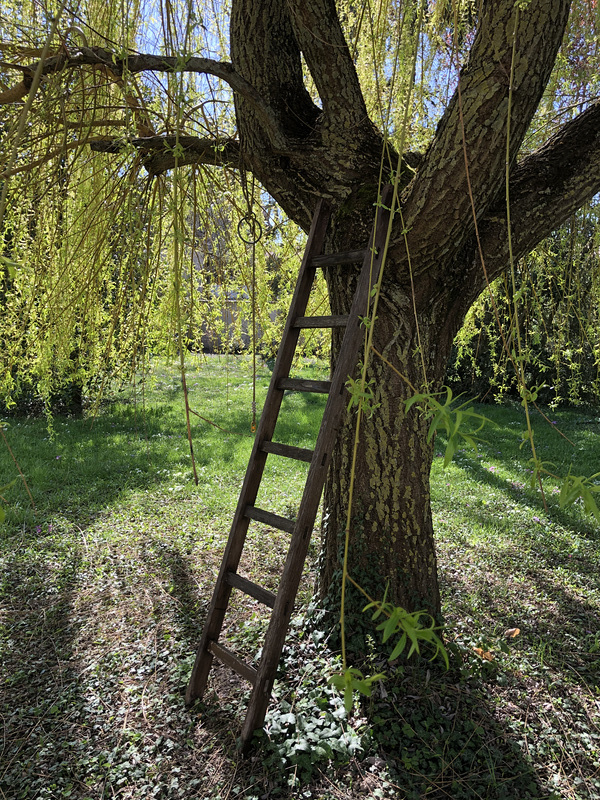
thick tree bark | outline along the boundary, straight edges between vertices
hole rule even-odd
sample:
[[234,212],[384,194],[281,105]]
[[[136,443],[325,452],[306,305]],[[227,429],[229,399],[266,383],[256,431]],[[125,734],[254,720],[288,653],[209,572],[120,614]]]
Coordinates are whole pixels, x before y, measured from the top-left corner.
[[[375,412],[362,416],[360,442],[355,467],[354,495],[350,518],[350,575],[371,597],[381,599],[388,585],[390,598],[408,608],[438,612],[440,602],[430,501],[429,476],[433,454],[433,441],[427,442],[428,421],[415,409],[406,414],[405,402],[423,382],[423,365],[417,352],[421,345],[426,353],[425,366],[432,390],[441,386],[452,337],[443,343],[438,338],[439,329],[432,309],[420,314],[418,330],[410,296],[399,287],[388,287],[379,307],[373,343],[378,355],[372,355],[368,378],[373,381]],[[323,531],[324,556],[319,585],[321,599],[338,596],[340,585],[340,560],[345,534],[356,418],[356,413],[348,413],[339,436],[326,486]],[[339,286],[331,291],[338,302],[343,289]]]
[[[350,576],[372,597],[381,599],[387,586],[389,598],[411,610],[423,609],[438,615],[440,607],[429,478],[434,451],[434,440],[428,441],[429,422],[416,406],[406,413],[405,402],[418,391],[437,392],[442,386],[454,337],[463,320],[466,306],[458,286],[447,285],[439,291],[413,295],[410,285],[389,279],[384,281],[374,329],[373,347],[367,378],[374,390],[374,413],[362,415],[358,456],[355,463],[353,504],[351,511],[349,565]],[[322,534],[323,554],[318,592],[323,601],[339,595],[341,556],[345,537],[352,458],[357,412],[348,411],[340,432],[325,490],[324,517]],[[343,313],[350,302],[353,286],[341,270],[327,276],[333,313]],[[398,271],[392,255],[385,267],[386,273],[393,275]],[[338,225],[336,235],[339,243],[352,232]]]

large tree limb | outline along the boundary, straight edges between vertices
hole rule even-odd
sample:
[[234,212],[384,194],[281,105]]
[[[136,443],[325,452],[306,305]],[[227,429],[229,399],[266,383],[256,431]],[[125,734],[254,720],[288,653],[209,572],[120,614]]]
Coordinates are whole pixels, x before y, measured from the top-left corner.
[[[276,113],[287,135],[293,139],[302,139],[311,133],[315,121],[320,111],[312,101],[304,85],[304,81],[300,49],[293,28],[285,0],[233,0],[230,25],[231,57],[235,72],[244,78]],[[249,158],[268,149],[268,143],[263,141],[260,128],[264,127],[264,121],[259,117],[260,129],[255,125],[256,107],[253,103],[249,109],[249,96],[239,91],[236,100],[236,110],[241,142]]]
[[[517,260],[525,255],[561,225],[578,209],[600,192],[600,102],[597,102],[566,125],[539,149],[527,157],[514,169],[509,186],[513,257]],[[481,220],[481,240],[488,276],[492,280],[506,270],[509,262],[507,220],[504,188],[494,205]]]
[[[274,148],[286,149],[288,143],[282,133],[281,122],[277,114],[264,100],[252,84],[236,72],[230,63],[201,57],[170,57],[147,54],[133,54],[119,59],[110,51],[100,47],[82,47],[70,53],[62,53],[46,59],[42,68],[42,75],[55,74],[64,70],[84,66],[101,67],[122,78],[126,73],[137,74],[144,72],[187,72],[212,75],[224,81],[250,104],[261,121]],[[29,90],[30,76],[34,74],[38,64],[34,64],[24,68],[20,65],[7,65],[27,73],[22,82],[8,90],[10,99],[7,93],[0,94],[0,103],[12,102],[25,96]],[[2,94],[7,95],[7,99],[3,99]]]
[[474,201],[476,216],[481,217],[494,199],[505,170],[511,70],[512,88],[510,115],[510,160],[516,156],[546,86],[563,36],[570,4],[569,0],[534,0],[517,13],[518,0],[491,0],[483,5],[482,17],[469,59],[459,78],[458,87],[439,125],[432,144],[404,203],[404,224],[409,229],[408,244],[415,273],[424,272],[452,253],[472,236],[474,225],[471,205]]
[[176,166],[199,164],[218,166],[240,167],[240,145],[234,140],[228,139],[220,140],[199,138],[191,136],[167,135],[135,138],[127,141],[110,139],[91,141],[90,148],[97,152],[116,153],[128,146],[133,146],[143,154],[143,163],[150,174],[157,175]]
[[367,110],[354,64],[339,19],[334,0],[313,0],[309,3],[304,0],[287,0],[294,30],[321,99],[326,117],[330,123],[339,125],[341,135],[345,126],[355,127],[364,124],[368,118]]

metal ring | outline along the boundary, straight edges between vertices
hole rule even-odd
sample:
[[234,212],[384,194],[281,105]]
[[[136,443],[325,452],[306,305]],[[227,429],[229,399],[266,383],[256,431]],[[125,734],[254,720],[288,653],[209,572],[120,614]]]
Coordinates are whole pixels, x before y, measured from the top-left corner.
[[[258,219],[254,213],[249,213],[240,219],[237,229],[238,235],[242,241],[248,244],[256,244],[262,238],[262,227]],[[249,235],[245,236],[242,232],[244,224],[246,227]]]

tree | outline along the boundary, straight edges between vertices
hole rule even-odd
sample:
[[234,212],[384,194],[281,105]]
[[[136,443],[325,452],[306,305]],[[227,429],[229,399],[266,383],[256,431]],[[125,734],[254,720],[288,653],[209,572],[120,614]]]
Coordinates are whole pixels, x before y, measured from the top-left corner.
[[[41,54],[41,36],[32,51],[15,41],[12,64],[2,68],[22,73],[0,96],[2,103],[30,100],[40,79],[47,83],[35,121],[63,135],[63,152],[117,154],[133,163],[153,177],[174,169],[174,186],[184,164],[250,172],[293,221],[307,231],[317,198],[326,197],[334,209],[327,247],[334,251],[364,247],[382,181],[395,180],[398,204],[381,289],[367,379],[374,388],[373,413],[363,419],[355,480],[350,573],[375,597],[389,580],[390,598],[408,608],[440,609],[429,483],[434,443],[428,439],[428,421],[415,406],[407,414],[404,402],[417,391],[436,392],[442,386],[452,342],[469,308],[491,280],[503,274],[600,190],[600,105],[586,76],[597,70],[596,2],[573,2],[566,0],[483,0],[479,3],[401,3],[388,0],[362,6],[343,0],[231,0],[228,62],[193,53],[193,31],[203,31],[206,52],[217,50],[228,37],[221,27],[210,28],[210,7],[198,13],[168,4],[135,42],[136,11],[121,29],[110,4],[69,16],[60,47]],[[334,581],[345,524],[355,417],[348,412],[339,437],[325,493],[324,552],[321,592],[326,595]],[[332,313],[345,312],[354,286],[347,273],[333,268],[326,277]],[[200,76],[195,91],[204,91],[207,105],[199,122],[192,115],[189,76]],[[227,96],[224,85],[234,93],[235,122],[214,112]],[[115,107],[115,89],[121,90],[121,114],[113,125],[96,109]],[[149,53],[146,46],[161,28],[163,52]],[[161,73],[167,84],[151,84],[135,77]],[[5,180],[26,166],[12,161],[2,173]],[[67,103],[82,110],[77,122],[63,111]],[[21,149],[31,131],[21,130]],[[370,62],[371,77],[360,66]]]
[[591,203],[580,210],[519,263],[514,289],[508,275],[496,279],[489,293],[485,292],[471,308],[464,325],[455,341],[454,355],[450,362],[446,381],[454,392],[480,396],[488,401],[509,396],[520,399],[518,376],[498,334],[498,318],[503,329],[514,343],[513,315],[515,295],[518,302],[521,345],[521,355],[526,357],[526,379],[529,386],[538,387],[538,400],[554,407],[566,402],[572,404],[596,404],[600,395],[600,346],[598,316],[598,260],[597,256],[598,214],[597,203]]

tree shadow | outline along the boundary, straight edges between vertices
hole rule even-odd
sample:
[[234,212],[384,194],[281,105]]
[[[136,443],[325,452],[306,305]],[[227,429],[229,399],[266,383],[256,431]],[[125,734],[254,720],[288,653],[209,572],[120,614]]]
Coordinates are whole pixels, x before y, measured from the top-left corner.
[[194,652],[199,641],[213,587],[211,580],[201,587],[196,572],[192,566],[190,557],[184,555],[179,548],[155,538],[145,543],[145,548],[152,548],[158,554],[164,565],[168,569],[170,578],[169,593],[173,601],[175,620],[180,632],[180,640],[189,644],[190,652]]
[[3,745],[0,760],[0,791],[3,797],[43,797],[53,782],[53,765],[60,763],[64,744],[82,721],[78,710],[83,704],[77,681],[74,644],[79,622],[73,615],[72,597],[79,582],[82,557],[80,549],[74,546],[64,556],[63,564],[58,570],[52,553],[40,551],[39,558],[25,562],[18,552],[6,559],[3,576],[8,598],[3,618],[2,677],[3,690],[0,694]]
[[[32,508],[27,491],[19,479],[6,493],[7,525],[24,526],[34,531],[40,520],[65,519],[83,528],[101,512],[135,492],[151,491],[165,485],[190,481],[192,477],[191,460],[184,419],[175,419],[171,408],[158,406],[148,410],[143,419],[137,419],[131,409],[120,409],[118,414],[101,416],[94,420],[57,417],[54,421],[55,436],[49,435],[45,420],[12,420],[8,435],[37,509]],[[215,461],[226,464],[245,458],[252,444],[251,435],[226,435],[207,425],[195,424],[193,428],[194,458],[197,469],[211,468]],[[7,450],[0,446],[0,467],[5,475],[18,477],[17,470]],[[248,421],[239,413],[231,419],[232,433],[249,434]]]
[[[488,631],[487,636],[490,641],[504,629],[519,628],[522,634],[514,645],[517,650],[531,648],[539,659],[542,652],[544,663],[564,674],[564,679],[570,681],[580,678],[597,682],[600,665],[594,646],[600,626],[600,608],[581,593],[583,586],[590,597],[600,596],[600,578],[595,558],[578,555],[570,556],[558,551],[548,552],[549,545],[546,538],[543,553],[533,548],[533,557],[525,558],[519,550],[504,548],[490,555],[488,560],[483,553],[478,569],[482,575],[481,584],[473,586],[474,576],[466,563],[463,569],[449,562],[440,569],[441,583],[447,605],[454,608],[454,616],[477,620],[477,629]],[[556,570],[560,577],[553,577]]]
[[[456,465],[469,475],[473,481],[499,491],[514,502],[531,509],[543,515],[550,514],[553,520],[566,527],[571,527],[573,521],[568,508],[560,508],[556,499],[551,495],[546,495],[547,512],[540,490],[527,488],[514,481],[507,480],[486,468],[479,461],[463,455],[461,458],[455,459]],[[591,520],[587,518],[577,518],[577,529],[579,533],[591,539],[598,539],[598,531]]]
[[[485,683],[476,677],[466,680],[454,666],[449,673],[441,673],[436,667],[420,664],[402,669],[403,675],[396,684],[385,688],[373,702],[374,734],[382,760],[390,782],[410,800],[425,797],[440,800],[450,797],[459,799],[486,798],[491,800],[540,800],[549,794],[542,780],[532,767],[519,743],[519,736],[504,723]],[[368,771],[363,777],[363,783],[368,784]]]

